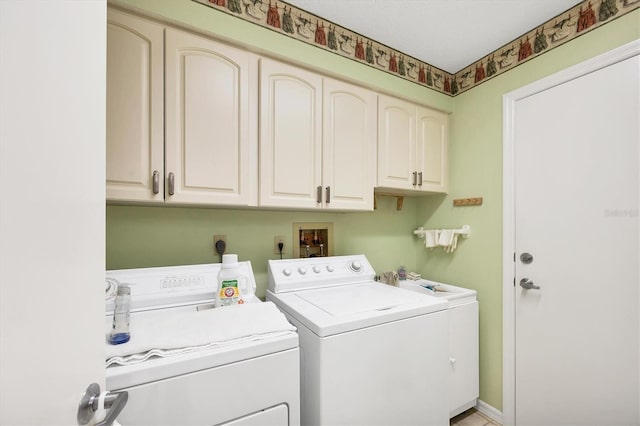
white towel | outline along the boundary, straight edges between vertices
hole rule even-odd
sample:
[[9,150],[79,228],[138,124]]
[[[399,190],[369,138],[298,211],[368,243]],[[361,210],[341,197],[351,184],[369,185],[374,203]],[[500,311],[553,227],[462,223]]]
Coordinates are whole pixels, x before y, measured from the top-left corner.
[[296,330],[272,302],[264,302],[229,306],[201,311],[181,311],[171,315],[131,317],[130,326],[131,338],[129,342],[118,345],[106,345],[106,366],[113,364],[127,365],[143,361],[154,355],[163,357],[249,341],[258,340],[291,333]]
[[452,238],[452,243],[450,247],[450,252],[453,252],[457,247],[457,242],[459,235],[457,232],[454,232]]
[[439,235],[439,231],[435,230],[428,230],[424,232],[425,240],[425,247],[428,248],[433,248],[437,246],[438,244]]
[[443,229],[439,231],[439,234],[438,245],[446,248],[450,246],[452,242],[453,234],[453,230],[449,229]]
[[446,253],[452,253],[457,247],[457,240],[460,234],[456,230],[450,229],[443,229],[439,231],[438,246],[442,246]]

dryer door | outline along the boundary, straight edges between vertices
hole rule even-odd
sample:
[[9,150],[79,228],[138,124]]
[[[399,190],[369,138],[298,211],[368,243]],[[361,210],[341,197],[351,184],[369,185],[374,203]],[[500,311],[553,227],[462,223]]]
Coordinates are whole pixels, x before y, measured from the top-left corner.
[[281,405],[257,412],[241,418],[223,424],[220,426],[259,426],[282,425],[289,425],[289,411],[286,404],[281,404]]

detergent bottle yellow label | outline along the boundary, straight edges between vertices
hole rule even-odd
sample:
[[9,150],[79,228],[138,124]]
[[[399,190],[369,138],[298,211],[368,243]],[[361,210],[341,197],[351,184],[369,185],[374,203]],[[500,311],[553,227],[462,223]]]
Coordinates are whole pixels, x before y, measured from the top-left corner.
[[240,297],[238,286],[238,280],[225,280],[221,282],[218,297],[219,302],[220,306],[225,306],[234,304],[243,303],[243,301]]

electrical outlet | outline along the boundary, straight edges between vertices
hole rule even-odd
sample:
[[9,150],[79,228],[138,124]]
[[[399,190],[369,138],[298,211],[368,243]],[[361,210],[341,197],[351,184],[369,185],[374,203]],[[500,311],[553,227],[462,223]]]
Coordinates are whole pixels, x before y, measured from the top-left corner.
[[[274,253],[276,254],[280,254],[280,251],[278,245],[279,243],[283,243],[284,246],[285,241],[285,237],[281,235],[279,235],[274,237]],[[285,249],[283,245],[283,249],[282,251],[284,254]]]
[[214,235],[213,240],[214,246],[216,242],[220,240],[224,241],[226,245],[227,240],[227,236],[225,235]]

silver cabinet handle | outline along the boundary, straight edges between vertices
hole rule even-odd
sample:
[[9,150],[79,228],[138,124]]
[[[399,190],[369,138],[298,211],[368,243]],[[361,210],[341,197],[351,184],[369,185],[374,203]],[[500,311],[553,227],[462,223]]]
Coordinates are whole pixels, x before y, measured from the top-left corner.
[[330,202],[330,188],[328,185],[326,188],[326,204],[329,204]]
[[322,186],[317,186],[317,202],[318,204],[322,203]]
[[417,173],[415,170],[412,174],[412,185],[415,186],[417,185]]
[[[100,393],[100,386],[96,383],[92,383],[86,390],[79,404],[77,416],[77,421],[79,425],[85,425],[92,419],[99,407],[101,391]],[[108,410],[104,420],[94,425],[99,426],[111,426],[128,402],[128,391],[121,391],[119,392],[107,392],[104,401],[104,408]]]
[[153,194],[158,194],[159,192],[159,183],[160,175],[158,171],[156,170],[153,171],[152,180],[152,188]]
[[423,182],[423,172],[418,172],[418,186],[422,186]]
[[523,288],[527,290],[531,290],[532,289],[536,290],[540,289],[540,286],[538,286],[534,285],[533,281],[532,281],[527,278],[523,278],[522,280],[521,278],[519,285]]
[[173,174],[172,172],[168,174],[168,194],[170,195],[174,195],[174,191],[175,179],[174,172]]

